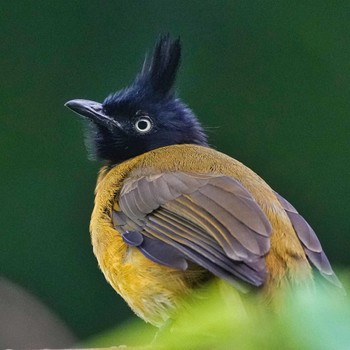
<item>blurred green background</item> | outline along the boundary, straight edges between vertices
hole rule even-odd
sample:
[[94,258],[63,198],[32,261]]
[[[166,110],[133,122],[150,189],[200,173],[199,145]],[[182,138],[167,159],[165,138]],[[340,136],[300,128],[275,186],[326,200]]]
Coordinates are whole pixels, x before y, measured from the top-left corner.
[[299,209],[316,231],[333,265],[340,267],[350,265],[349,246],[350,218],[349,213],[350,183],[350,3],[346,1],[329,2],[251,1],[160,1],[2,1],[0,14],[1,124],[0,132],[1,194],[0,274],[36,296],[60,317],[78,339],[86,339],[133,316],[126,305],[104,280],[92,252],[88,231],[96,175],[101,164],[88,161],[83,141],[82,123],[62,105],[69,99],[84,98],[102,101],[106,95],[128,84],[142,64],[145,52],[151,49],[159,33],[170,33],[174,36],[180,35],[183,43],[183,62],[178,79],[178,93],[194,110],[208,130],[211,144],[248,165]]

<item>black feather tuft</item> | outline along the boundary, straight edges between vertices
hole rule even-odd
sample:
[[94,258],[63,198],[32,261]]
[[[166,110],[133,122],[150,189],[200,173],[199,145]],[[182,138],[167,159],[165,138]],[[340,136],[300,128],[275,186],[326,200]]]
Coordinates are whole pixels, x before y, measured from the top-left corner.
[[[108,161],[112,164],[116,164],[141,154],[158,148],[176,144],[197,144],[208,147],[206,135],[198,120],[190,108],[185,105],[175,94],[174,85],[181,58],[181,48],[180,39],[171,39],[169,35],[164,35],[159,37],[152,54],[145,62],[142,69],[130,85],[108,96],[102,104],[102,114],[107,117],[100,120],[91,120],[88,136],[90,153],[94,158]],[[145,117],[151,121],[152,127],[150,131],[145,133],[140,133],[134,125],[140,117]],[[113,121],[112,125],[106,124],[102,121]]]
[[170,93],[174,84],[181,59],[181,45],[180,38],[172,40],[169,35],[161,35],[158,40],[155,46],[152,57],[150,60],[146,57],[141,73],[137,76],[137,84],[146,85],[150,86],[154,92],[162,95],[166,95]]

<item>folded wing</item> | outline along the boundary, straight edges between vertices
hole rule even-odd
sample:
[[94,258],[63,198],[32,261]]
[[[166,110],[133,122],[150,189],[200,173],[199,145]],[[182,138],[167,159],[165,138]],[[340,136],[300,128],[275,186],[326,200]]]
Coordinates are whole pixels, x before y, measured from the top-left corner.
[[264,258],[270,247],[271,226],[263,211],[248,191],[234,178],[226,176],[209,176],[177,172],[145,176],[138,179],[125,182],[120,194],[119,203],[121,211],[115,213],[115,223],[125,236],[126,240],[133,236],[137,247],[149,258],[156,262],[176,268],[187,269],[187,261],[192,261],[218,276],[229,280],[239,288],[243,289],[241,281],[257,286],[261,285],[265,281],[266,271]]

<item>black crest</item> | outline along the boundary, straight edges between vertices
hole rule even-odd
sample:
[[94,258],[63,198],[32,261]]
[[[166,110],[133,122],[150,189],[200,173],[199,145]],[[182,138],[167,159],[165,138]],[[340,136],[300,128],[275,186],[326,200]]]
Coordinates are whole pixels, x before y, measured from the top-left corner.
[[153,92],[165,95],[171,92],[176,78],[177,71],[179,67],[181,58],[181,46],[180,39],[172,40],[169,35],[161,35],[156,44],[151,59],[146,57],[141,73],[138,76],[136,80],[137,85],[145,85],[152,88]]
[[[180,63],[181,55],[181,48],[180,39],[171,39],[169,35],[161,35],[157,41],[151,56],[145,59],[142,69],[137,75],[132,84],[108,96],[102,104],[97,102],[79,99],[70,101],[65,105],[77,113],[88,119],[90,128],[88,134],[89,149],[93,158],[110,161],[111,164],[116,164],[146,152],[162,147],[178,144],[198,144],[207,147],[207,138],[198,120],[191,110],[176,96],[173,88]],[[143,131],[142,127],[148,129]]]

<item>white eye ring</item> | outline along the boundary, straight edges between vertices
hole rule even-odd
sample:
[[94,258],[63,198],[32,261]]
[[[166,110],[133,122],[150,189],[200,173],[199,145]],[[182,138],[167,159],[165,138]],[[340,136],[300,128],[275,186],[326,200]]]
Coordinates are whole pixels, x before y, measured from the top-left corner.
[[134,125],[137,132],[141,133],[145,133],[149,132],[152,128],[153,126],[150,120],[146,117],[141,117],[136,121]]

